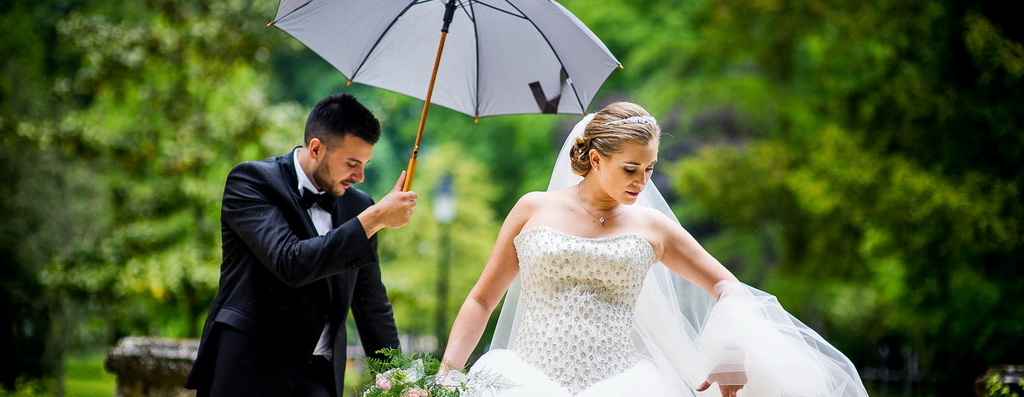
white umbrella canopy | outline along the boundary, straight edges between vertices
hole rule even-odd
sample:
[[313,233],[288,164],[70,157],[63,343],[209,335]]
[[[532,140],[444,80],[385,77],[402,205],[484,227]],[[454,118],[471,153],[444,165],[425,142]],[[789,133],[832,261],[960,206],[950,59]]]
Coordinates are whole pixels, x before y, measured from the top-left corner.
[[[583,114],[610,73],[621,65],[595,34],[565,8],[553,0],[448,0],[349,0],[282,0],[277,15],[271,24],[291,35],[327,61],[352,82],[374,86],[424,100],[424,110],[410,167],[411,175],[428,107],[432,103],[475,117],[498,115],[540,113],[570,113]],[[451,15],[450,32],[446,15],[446,8]]]

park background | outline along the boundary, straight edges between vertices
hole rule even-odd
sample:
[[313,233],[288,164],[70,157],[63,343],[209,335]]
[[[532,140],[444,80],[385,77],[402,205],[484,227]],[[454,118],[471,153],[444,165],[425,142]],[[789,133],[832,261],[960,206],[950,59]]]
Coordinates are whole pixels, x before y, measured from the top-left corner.
[[[619,99],[638,102],[658,118],[665,134],[655,181],[665,191],[682,223],[709,251],[747,283],[775,294],[787,309],[852,358],[874,395],[964,396],[989,366],[1024,363],[1024,208],[1021,197],[1024,178],[1024,31],[1011,2],[946,0],[567,0],[563,3],[605,42],[625,68],[612,73],[589,110]],[[226,174],[235,163],[283,154],[299,143],[306,112],[319,99],[333,92],[352,92],[379,116],[384,132],[362,188],[379,198],[389,189],[408,159],[423,102],[371,87],[346,85],[343,76],[284,32],[266,26],[276,11],[277,1],[115,0],[5,0],[0,7],[0,389],[0,395],[112,395],[112,376],[102,371],[102,354],[124,336],[197,337],[217,287],[220,258],[220,199]],[[402,335],[412,346],[436,347],[486,260],[501,220],[522,193],[545,189],[555,151],[579,116],[523,115],[474,119],[436,106],[430,114],[414,190],[421,194],[417,211],[407,228],[380,232],[382,267]],[[439,223],[432,210],[437,185],[450,177],[458,209],[451,223]],[[439,268],[450,265],[448,299],[438,298]]]

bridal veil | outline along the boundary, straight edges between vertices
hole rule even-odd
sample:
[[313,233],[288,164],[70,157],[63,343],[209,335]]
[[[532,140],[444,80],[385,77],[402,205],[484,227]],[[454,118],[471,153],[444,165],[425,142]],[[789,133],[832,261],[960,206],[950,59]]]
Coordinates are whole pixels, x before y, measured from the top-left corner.
[[[850,361],[816,332],[785,311],[774,296],[741,283],[724,281],[715,286],[715,296],[671,272],[662,263],[655,263],[649,271],[634,314],[633,339],[642,357],[654,363],[680,392],[692,391],[713,373],[718,373],[719,382],[729,384],[747,383],[740,395],[771,396],[830,396],[855,397],[868,396],[856,369]],[[519,281],[517,277],[506,295],[490,348],[509,348],[518,330]],[[555,190],[579,183],[583,178],[573,173],[570,166],[569,149],[595,115],[590,114],[577,123],[561,148],[555,163],[548,189]],[[678,221],[652,180],[642,192],[635,204],[657,209],[673,220]],[[718,394],[717,386],[713,386],[708,393]]]

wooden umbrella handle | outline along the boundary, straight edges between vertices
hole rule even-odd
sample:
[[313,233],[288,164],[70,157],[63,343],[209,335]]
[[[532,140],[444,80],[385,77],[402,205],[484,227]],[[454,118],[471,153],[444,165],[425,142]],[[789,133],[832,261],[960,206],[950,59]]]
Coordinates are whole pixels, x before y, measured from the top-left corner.
[[417,161],[415,152],[410,159],[407,168],[406,177],[402,189],[403,192],[407,192],[411,190],[412,186],[413,178],[415,172]]

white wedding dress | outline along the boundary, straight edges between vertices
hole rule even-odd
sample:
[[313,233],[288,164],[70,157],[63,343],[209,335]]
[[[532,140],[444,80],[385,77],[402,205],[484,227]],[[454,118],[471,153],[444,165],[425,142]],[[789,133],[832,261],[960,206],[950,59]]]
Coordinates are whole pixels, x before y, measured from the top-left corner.
[[[852,362],[817,333],[784,310],[774,296],[733,280],[717,283],[714,297],[654,261],[655,253],[649,242],[635,233],[596,239],[576,236],[542,225],[524,229],[513,239],[521,271],[507,293],[490,348],[472,367],[469,372],[502,376],[514,386],[498,390],[475,391],[469,395],[513,397],[585,396],[634,396],[638,397],[720,395],[717,384],[699,394],[694,389],[713,373],[732,384],[746,383],[739,396],[866,397],[867,393]],[[569,148],[591,118],[592,114],[580,121],[566,139],[552,173],[549,191],[577,184],[583,177],[573,174],[568,164]],[[657,209],[676,220],[654,183],[648,184],[635,204]]]
[[[742,395],[761,396],[867,396],[852,364],[808,327],[779,324],[794,320],[787,314],[779,317],[780,306],[772,299],[755,296],[739,283],[724,284],[720,302],[709,312],[703,336],[676,340],[677,352],[651,351],[636,323],[650,322],[649,328],[672,334],[677,323],[671,317],[642,319],[651,312],[638,314],[637,305],[648,277],[656,254],[650,244],[636,233],[602,238],[579,237],[542,225],[525,229],[514,240],[520,267],[520,283],[517,330],[508,349],[492,349],[473,365],[470,372],[503,376],[513,387],[480,393],[491,396],[645,396],[696,396],[695,388],[711,370],[706,364],[738,365],[750,380]],[[742,351],[742,358],[726,353],[730,351]],[[705,393],[718,395],[717,385]],[[637,346],[647,346],[643,354]]]
[[514,241],[519,258],[522,286],[520,305],[522,319],[519,330],[510,350],[492,350],[473,365],[473,371],[489,371],[505,376],[515,387],[501,391],[508,395],[525,396],[616,395],[645,391],[654,395],[673,395],[670,386],[652,363],[640,360],[631,337],[633,313],[646,275],[655,257],[654,249],[636,233],[604,238],[585,238],[564,233],[546,226],[537,226],[523,231]]

